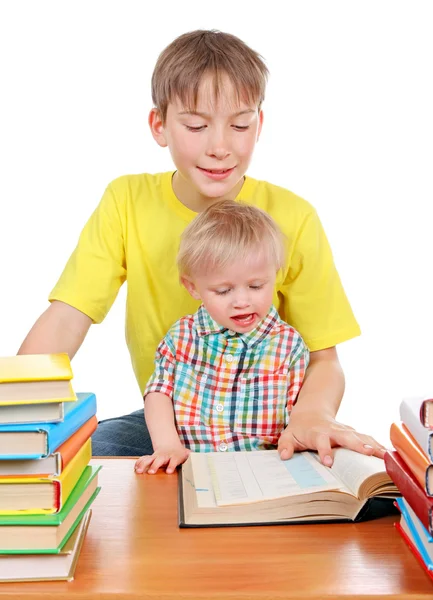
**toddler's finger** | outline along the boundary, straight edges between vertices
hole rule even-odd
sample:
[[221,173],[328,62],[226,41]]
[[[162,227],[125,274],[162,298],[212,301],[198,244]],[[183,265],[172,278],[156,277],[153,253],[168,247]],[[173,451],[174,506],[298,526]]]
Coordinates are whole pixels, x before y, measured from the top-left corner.
[[137,474],[141,474],[146,471],[148,466],[151,462],[152,460],[152,456],[144,456],[137,460],[135,464],[134,469]]
[[149,466],[148,470],[148,474],[154,474],[158,471],[160,467],[167,463],[168,457],[165,455],[160,456],[154,457],[153,461]]
[[180,457],[176,456],[171,456],[170,460],[166,469],[166,473],[168,474],[172,474],[175,470],[178,465],[181,464],[182,460]]

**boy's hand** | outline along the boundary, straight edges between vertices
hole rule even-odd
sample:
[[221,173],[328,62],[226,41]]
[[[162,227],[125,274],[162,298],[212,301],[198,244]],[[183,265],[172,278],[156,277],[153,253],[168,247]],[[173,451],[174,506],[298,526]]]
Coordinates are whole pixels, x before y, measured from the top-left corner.
[[159,448],[151,455],[147,455],[140,458],[136,461],[134,469],[136,473],[140,474],[142,473],[155,474],[161,466],[167,465],[166,471],[167,475],[173,473],[177,466],[185,462],[191,450],[185,448],[181,443],[170,448]]
[[363,454],[372,455],[383,458],[386,449],[370,436],[356,432],[352,427],[339,423],[332,417],[321,415],[314,415],[306,413],[292,414],[289,424],[281,435],[278,444],[278,449],[281,459],[286,460],[292,457],[293,453],[297,451],[314,450],[318,452],[321,462],[326,466],[331,467],[333,462],[332,447],[337,446],[345,447]]

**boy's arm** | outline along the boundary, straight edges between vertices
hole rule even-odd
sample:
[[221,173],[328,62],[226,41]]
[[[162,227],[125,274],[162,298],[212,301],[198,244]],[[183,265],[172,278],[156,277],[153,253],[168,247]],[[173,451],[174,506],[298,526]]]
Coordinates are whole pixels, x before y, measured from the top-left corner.
[[283,444],[278,445],[281,455],[284,459],[290,458],[294,452],[308,449],[317,450],[323,465],[332,466],[332,446],[342,446],[364,454],[372,454],[382,458],[386,449],[370,436],[358,433],[352,428],[337,422],[335,418],[344,393],[344,376],[335,347],[326,349],[310,353],[310,362],[306,372],[305,378],[296,403],[291,413],[289,424],[284,432]]
[[92,319],[77,309],[61,301],[53,301],[49,307],[37,320],[27,335],[20,348],[17,354],[38,354],[67,352],[71,360],[80,347],[92,323]]
[[167,464],[166,473],[173,473],[176,467],[187,459],[189,452],[183,445],[176,430],[173,406],[171,398],[159,392],[152,392],[146,395],[144,408],[145,418],[153,445],[154,454],[150,456],[144,456],[136,462],[135,471],[138,473],[148,472],[150,475],[156,473],[160,467]]

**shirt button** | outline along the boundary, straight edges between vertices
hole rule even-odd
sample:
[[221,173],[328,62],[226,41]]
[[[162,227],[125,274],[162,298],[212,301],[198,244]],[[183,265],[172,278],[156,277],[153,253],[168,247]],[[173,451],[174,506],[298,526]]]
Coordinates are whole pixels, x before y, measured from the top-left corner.
[[232,330],[228,330],[227,334],[228,333],[230,335],[235,335],[236,332]]
[[225,361],[229,363],[233,362],[234,359],[233,355],[229,354],[228,353],[225,357]]
[[224,408],[225,407],[221,404],[217,404],[216,407],[216,411],[220,413],[223,412]]
[[227,451],[228,447],[226,443],[220,443],[218,448],[219,450],[219,451],[223,452]]

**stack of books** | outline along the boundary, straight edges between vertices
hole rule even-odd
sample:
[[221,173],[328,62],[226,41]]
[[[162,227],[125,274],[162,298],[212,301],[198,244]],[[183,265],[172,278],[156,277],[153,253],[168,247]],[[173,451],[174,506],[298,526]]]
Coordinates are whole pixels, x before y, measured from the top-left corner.
[[91,516],[90,506],[100,490],[98,486],[98,467],[88,465],[91,458],[91,436],[97,427],[95,394],[75,394],[72,387],[72,370],[67,353],[47,355],[24,355],[0,358],[0,581],[14,581],[72,579],[79,554]]
[[433,398],[419,397],[402,400],[400,407],[400,422],[391,424],[390,439],[395,450],[386,453],[385,458],[386,469],[403,496],[395,501],[401,513],[400,523],[395,524],[398,530],[429,576],[433,579]]

